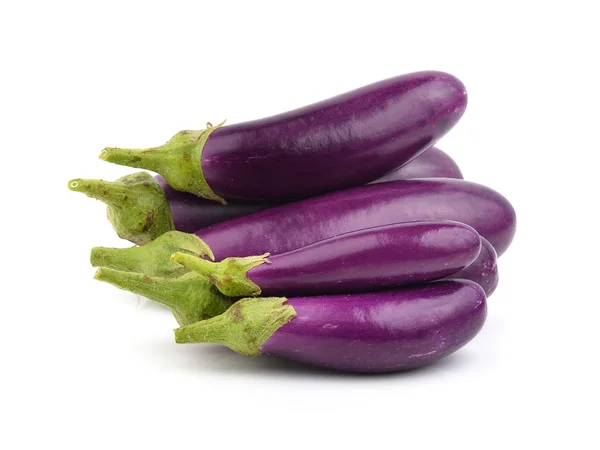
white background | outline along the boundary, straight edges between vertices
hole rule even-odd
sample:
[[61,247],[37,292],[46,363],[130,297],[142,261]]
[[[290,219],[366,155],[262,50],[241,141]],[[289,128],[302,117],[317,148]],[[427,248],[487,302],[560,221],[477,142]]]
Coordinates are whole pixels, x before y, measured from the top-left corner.
[[[598,292],[598,132],[600,113],[598,50],[600,39],[593,1],[530,1],[292,2],[226,1],[196,2],[58,1],[3,2],[0,8],[0,125],[2,156],[2,310],[0,326],[3,367],[0,372],[1,448],[32,448],[207,448],[430,448],[598,448],[599,350],[600,296]],[[105,218],[103,204],[67,190],[67,180],[76,177],[114,179],[132,170],[101,162],[97,157],[104,146],[144,147],[163,143],[179,130],[202,128],[207,121],[234,123],[286,111],[393,75],[424,69],[445,70],[460,78],[468,88],[469,106],[461,122],[438,145],[458,161],[467,179],[489,185],[511,199],[518,213],[518,232],[512,248],[500,259],[501,284],[489,302],[489,319],[479,336],[460,352],[433,366],[409,373],[381,376],[351,376],[306,369],[266,357],[248,359],[216,346],[175,345],[171,331],[177,325],[166,309],[147,303],[139,308],[137,297],[93,280],[88,258],[91,246],[128,246],[117,238]]]

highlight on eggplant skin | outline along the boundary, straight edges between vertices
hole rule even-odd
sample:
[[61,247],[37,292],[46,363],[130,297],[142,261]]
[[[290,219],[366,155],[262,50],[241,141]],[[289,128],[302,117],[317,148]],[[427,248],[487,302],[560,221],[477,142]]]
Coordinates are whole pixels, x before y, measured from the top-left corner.
[[379,292],[342,295],[283,298],[271,297],[241,299],[220,316],[176,329],[175,334],[177,343],[199,343],[204,342],[221,343],[246,356],[268,354],[315,366],[348,372],[381,373],[407,370],[430,364],[452,354],[473,339],[481,329],[487,316],[486,298],[483,289],[475,283],[467,280],[449,280]]

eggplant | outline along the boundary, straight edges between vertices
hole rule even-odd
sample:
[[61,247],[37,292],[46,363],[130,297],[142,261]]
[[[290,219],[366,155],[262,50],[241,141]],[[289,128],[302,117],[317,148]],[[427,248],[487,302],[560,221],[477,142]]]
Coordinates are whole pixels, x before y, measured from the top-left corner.
[[154,241],[135,249],[110,249],[112,259],[119,261],[119,267],[108,265],[106,258],[96,264],[122,270],[143,271],[144,261],[152,261],[154,273],[166,276],[178,265],[165,256],[182,248],[185,252],[192,235],[199,240],[197,245],[216,262],[232,256],[245,257],[267,254],[275,255],[288,252],[328,238],[363,229],[406,222],[450,220],[471,226],[493,246],[498,256],[508,248],[516,232],[516,216],[512,205],[500,194],[484,186],[463,180],[441,179],[416,179],[363,186],[275,207],[246,216],[219,223],[202,229],[193,234],[169,232],[160,241],[160,246]]
[[455,274],[470,265],[479,255],[481,248],[481,239],[477,232],[469,226],[451,221],[431,221],[393,224],[359,230],[333,237],[287,252],[278,254],[271,257],[267,254],[242,258],[230,257],[216,263],[185,252],[176,252],[171,259],[206,277],[225,295],[233,297],[256,296],[289,296],[365,292],[435,280]]
[[[204,227],[238,217],[244,216],[278,205],[278,203],[260,201],[232,201],[225,205],[184,192],[178,191],[169,186],[164,178],[158,175],[157,179],[169,204],[174,223],[175,230],[192,233]],[[436,147],[432,147],[405,165],[370,183],[370,184],[414,178],[452,178],[463,179],[462,173],[456,162],[447,154]]]
[[[278,204],[262,201],[246,202],[242,201],[230,202],[225,205],[184,192],[178,191],[169,186],[164,178],[158,175],[153,179],[146,171],[125,176],[113,182],[89,179],[75,179],[70,181],[68,185],[71,190],[84,193],[89,196],[107,203],[107,214],[114,229],[119,236],[139,245],[146,244],[169,230],[175,230],[190,233],[210,225],[263,210]],[[462,178],[462,173],[452,158],[441,150],[434,147],[429,149],[407,164],[372,182],[370,184],[404,179],[424,177],[437,177]]]
[[512,205],[499,193],[482,185],[462,180],[441,179],[419,179],[388,182],[357,187],[275,207],[242,217],[223,222],[198,230],[195,234],[211,248],[217,261],[234,255],[240,257],[260,255],[266,253],[275,255],[299,248],[318,241],[352,231],[394,223],[433,220],[452,220],[469,225],[492,244],[499,257],[509,247],[516,230],[516,216]]
[[175,329],[176,343],[215,343],[224,344],[241,355],[252,356],[263,354],[274,355],[307,364],[341,371],[373,373],[401,371],[427,365],[449,355],[465,345],[479,332],[485,322],[487,310],[485,293],[478,284],[466,280],[449,280],[379,292],[341,295],[285,298],[281,297],[245,298],[233,304],[225,313],[210,319]]
[[224,203],[231,199],[264,200],[284,200],[304,198],[368,183],[407,163],[432,146],[456,124],[466,110],[467,96],[463,83],[451,74],[435,71],[422,71],[390,78],[305,107],[263,119],[228,126],[207,124],[207,129],[197,131],[183,130],[162,146],[141,150],[106,147],[99,156],[103,161],[150,170],[161,174],[174,189]]
[[[171,231],[146,246],[123,249],[98,247],[92,250],[91,261],[93,266],[100,267],[96,278],[168,306],[188,323],[199,314],[204,314],[203,318],[214,316],[214,304],[223,306],[222,294],[213,284],[220,285],[222,292],[233,286],[264,285],[254,270],[245,270],[256,264],[257,258],[232,258],[238,261],[236,270],[226,270],[226,274],[217,272],[208,261],[198,263],[200,257],[214,258],[210,249],[197,236]],[[480,237],[481,249],[476,259],[465,268],[444,278],[447,279],[464,279],[476,282],[483,288],[487,298],[495,291],[498,283],[497,257],[494,249],[488,241]],[[303,269],[301,260],[297,266],[298,272],[292,272],[288,279],[274,279],[280,283],[290,282],[287,296],[295,292],[292,279],[296,277],[304,283],[309,293],[311,281],[302,270],[307,270],[318,277],[323,276],[307,263]],[[353,276],[365,278],[363,271],[365,267],[361,266],[354,275],[341,272],[341,276],[346,276],[346,285]],[[399,227],[416,228],[418,224],[406,223],[397,225],[377,227],[381,229]],[[407,263],[399,260],[396,267],[405,269],[408,274],[412,268]],[[386,282],[378,271],[373,270],[372,277],[380,282]],[[271,265],[263,264],[265,274],[272,276]],[[295,251],[271,257],[271,262],[281,256],[289,257]],[[372,235],[374,228],[340,236],[355,234],[359,235],[370,230]],[[435,242],[434,236],[426,236],[425,241]],[[425,280],[424,274],[417,274],[418,267],[411,271]],[[460,234],[468,240],[468,233],[464,230]],[[189,267],[200,272],[191,275]],[[298,256],[306,253],[306,249],[300,249]],[[465,262],[469,259],[465,253],[463,257]],[[183,266],[174,261],[179,261],[188,266]],[[244,271],[251,275],[244,278]],[[174,252],[170,262],[165,263]],[[469,229],[465,224],[456,224]],[[411,261],[420,264],[413,257]],[[337,258],[338,263],[345,258]],[[335,242],[336,238],[326,240]],[[244,260],[248,262],[244,269]],[[316,246],[321,249],[327,246]],[[319,290],[324,286],[320,283]]]
[[490,297],[497,287],[499,278],[497,263],[497,255],[492,245],[485,239],[481,237],[481,250],[475,261],[465,268],[445,278],[456,279],[465,279],[473,281],[480,285],[484,290],[487,298]]

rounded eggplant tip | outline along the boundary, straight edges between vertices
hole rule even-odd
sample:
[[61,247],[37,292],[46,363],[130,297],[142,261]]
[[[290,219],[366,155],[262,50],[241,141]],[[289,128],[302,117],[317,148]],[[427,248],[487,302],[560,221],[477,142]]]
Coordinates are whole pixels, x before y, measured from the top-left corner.
[[494,293],[498,286],[499,282],[499,276],[497,270],[495,270],[491,280],[484,288],[487,297],[489,297]]
[[460,102],[457,102],[457,107],[460,108],[460,107],[465,108],[468,101],[468,96],[466,87],[464,83],[456,76],[446,72],[435,72],[436,74],[435,78],[438,80],[443,82],[448,85],[458,94],[456,98],[460,98]]
[[446,126],[450,125],[450,127],[457,123],[466,111],[468,102],[468,96],[466,88],[463,82],[456,76],[446,72],[431,70],[426,72],[426,78],[431,87],[430,92],[433,101],[439,104],[450,123],[444,122]]
[[462,243],[463,246],[476,249],[478,254],[482,246],[482,238],[478,231],[470,225],[462,222],[451,220],[445,220],[440,222],[449,233],[452,241]]
[[456,106],[456,110],[462,112],[466,109],[468,102],[468,95],[467,90],[463,82],[455,76],[448,74],[444,80],[454,89],[457,94]]

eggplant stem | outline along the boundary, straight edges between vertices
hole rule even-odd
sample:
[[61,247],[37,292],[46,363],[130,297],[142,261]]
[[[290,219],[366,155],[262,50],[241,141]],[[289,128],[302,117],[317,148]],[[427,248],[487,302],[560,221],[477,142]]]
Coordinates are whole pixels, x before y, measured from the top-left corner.
[[131,195],[131,188],[122,183],[93,179],[85,179],[77,178],[69,181],[68,186],[70,190],[83,193],[89,197],[99,200],[113,207],[117,208],[121,208],[128,195]]
[[144,149],[132,149],[112,147],[105,147],[98,157],[105,161],[121,165],[146,169],[156,172],[162,175],[170,186],[177,190],[192,193],[198,196],[226,204],[225,200],[214,192],[207,183],[202,170],[202,152],[207,141],[213,131],[221,127],[225,121],[213,127],[209,122],[205,130],[184,130],[177,133],[168,142],[161,146]]
[[261,294],[262,290],[257,284],[253,282],[248,274],[255,267],[269,262],[267,258],[270,254],[266,253],[262,255],[238,258],[234,257],[227,258],[217,263],[211,262],[186,253],[176,252],[171,256],[170,260],[180,264],[188,269],[206,277],[211,282],[224,294],[231,297],[256,296]]
[[140,273],[127,272],[100,267],[94,276],[95,279],[109,283],[118,288],[132,292],[164,305],[170,309],[178,323],[182,326],[211,318],[225,312],[232,302],[229,298],[224,296],[202,277],[192,272],[187,273],[178,278],[169,278],[153,277]]
[[106,267],[117,270],[143,273],[149,276],[170,278],[179,277],[190,270],[170,260],[170,256],[175,252],[181,252],[197,256],[207,256],[214,260],[214,255],[206,243],[194,235],[176,231],[170,231],[145,245],[126,248],[116,248],[96,247],[91,250],[90,261],[93,267]]

